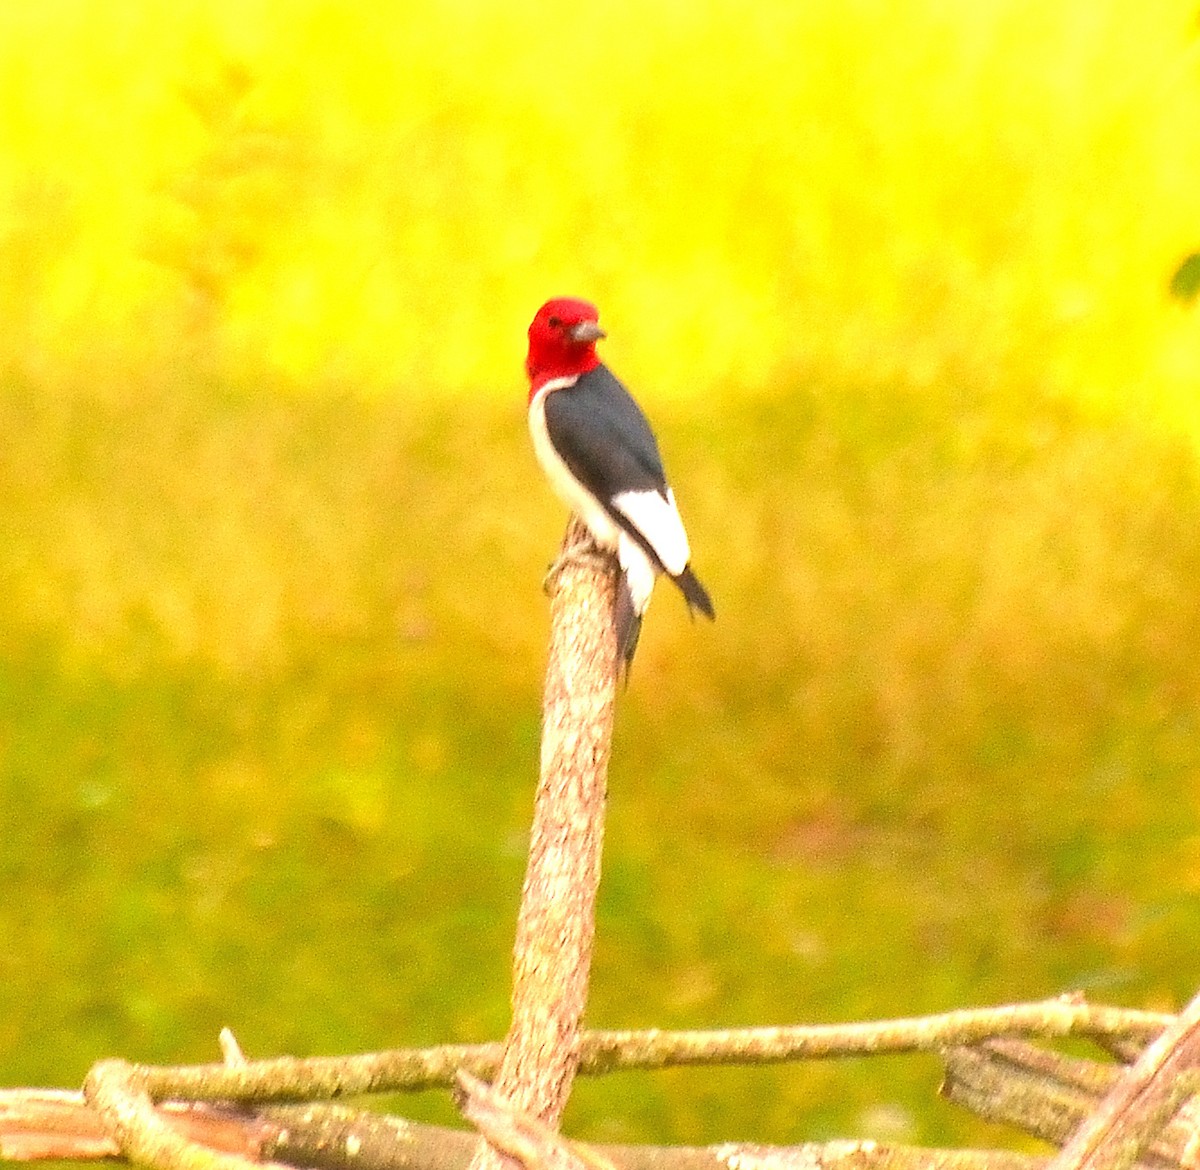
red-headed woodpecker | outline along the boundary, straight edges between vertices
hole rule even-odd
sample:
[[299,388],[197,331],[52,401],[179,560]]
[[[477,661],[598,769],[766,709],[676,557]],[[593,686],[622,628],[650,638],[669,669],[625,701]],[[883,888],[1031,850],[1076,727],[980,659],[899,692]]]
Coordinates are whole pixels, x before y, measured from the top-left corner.
[[616,611],[617,648],[628,670],[657,575],[665,572],[681,590],[690,610],[715,618],[710,596],[691,570],[688,539],[664,471],[657,443],[644,414],[623,384],[599,361],[594,344],[606,335],[599,325],[597,309],[589,302],[572,298],[555,298],[542,305],[528,329],[529,422],[535,453],[555,492],[584,523],[599,546],[615,553],[622,571]]

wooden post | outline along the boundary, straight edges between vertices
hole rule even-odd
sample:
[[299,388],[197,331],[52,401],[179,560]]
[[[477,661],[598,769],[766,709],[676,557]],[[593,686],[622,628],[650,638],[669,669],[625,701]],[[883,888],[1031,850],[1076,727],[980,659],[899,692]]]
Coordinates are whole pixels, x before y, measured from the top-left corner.
[[[551,597],[551,635],[544,693],[540,775],[514,951],[513,1017],[495,1087],[515,1108],[557,1128],[578,1066],[578,1037],[587,996],[594,931],[594,906],[600,875],[607,777],[618,670],[613,619],[618,570],[610,557],[596,550],[584,526],[573,518],[547,587]],[[500,1154],[483,1146],[473,1162],[475,1170],[492,1170],[503,1163]]]

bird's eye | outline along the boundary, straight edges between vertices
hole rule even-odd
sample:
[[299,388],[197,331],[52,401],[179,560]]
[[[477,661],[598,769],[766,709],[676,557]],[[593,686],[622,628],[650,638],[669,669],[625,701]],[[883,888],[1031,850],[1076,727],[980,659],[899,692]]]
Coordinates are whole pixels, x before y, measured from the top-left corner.
[[556,316],[551,316],[548,321],[548,325],[553,329],[557,329],[561,327],[562,323],[561,319]]

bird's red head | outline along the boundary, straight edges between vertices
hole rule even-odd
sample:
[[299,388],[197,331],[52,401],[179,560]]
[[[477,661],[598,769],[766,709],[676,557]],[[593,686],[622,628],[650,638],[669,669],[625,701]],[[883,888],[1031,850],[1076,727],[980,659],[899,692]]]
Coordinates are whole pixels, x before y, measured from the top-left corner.
[[529,346],[525,369],[530,379],[530,400],[547,381],[557,378],[580,375],[596,367],[600,360],[595,351],[595,342],[606,336],[598,324],[598,311],[594,305],[584,300],[572,298],[556,298],[546,302],[536,314],[528,329]]

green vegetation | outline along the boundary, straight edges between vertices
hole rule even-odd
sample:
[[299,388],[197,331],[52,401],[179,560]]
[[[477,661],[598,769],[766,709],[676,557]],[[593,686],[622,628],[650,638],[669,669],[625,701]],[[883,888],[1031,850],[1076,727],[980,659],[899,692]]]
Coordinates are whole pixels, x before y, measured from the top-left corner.
[[[671,1026],[862,1018],[1084,990],[1120,1002],[1163,1008],[1195,990],[1199,968],[1200,477],[1196,463],[1196,325],[1185,262],[1199,244],[1194,5],[994,4],[611,4],[565,24],[528,4],[394,6],[219,0],[199,6],[52,1],[0,8],[0,1082],[75,1084],[94,1058],[210,1059],[224,1023],[253,1055],[499,1037],[507,1023],[508,963],[535,772],[547,608],[538,586],[565,524],[527,449],[520,372],[524,326],[546,294],[576,292],[602,305],[610,356],[656,421],[719,622],[693,625],[668,589],[657,599],[618,715],[591,1023]],[[567,1122],[574,1133],[609,1139],[790,1139],[846,1134],[982,1141],[980,1126],[933,1101],[932,1063],[628,1075],[578,1087]],[[450,1106],[433,1093],[403,1107],[444,1119]]]
[[[219,1025],[231,1024],[251,1053],[309,1052],[500,1035],[506,1025],[507,969],[537,753],[537,712],[547,615],[537,584],[563,524],[559,508],[533,482],[519,404],[486,411],[268,396],[237,400],[190,388],[113,407],[38,398],[12,385],[3,394],[5,508],[0,835],[5,1081],[72,1082],[103,1052],[157,1060],[210,1058]],[[660,411],[665,441],[721,620],[692,627],[679,600],[661,591],[619,713],[592,1010],[595,1025],[687,1025],[833,1019],[924,1011],[1084,988],[1120,1002],[1167,1005],[1190,991],[1200,966],[1193,780],[1198,761],[1200,492],[1190,450],[1121,425],[1086,422],[1054,402],[993,403],[974,416],[923,393],[796,385],[784,400],[728,401],[726,412]],[[873,1103],[899,1103],[922,1139],[971,1134],[965,1121],[928,1105],[932,1073],[853,1065],[833,1069],[690,1073],[581,1085],[572,1118],[582,1132],[695,1140],[850,1132],[880,1124]]]

